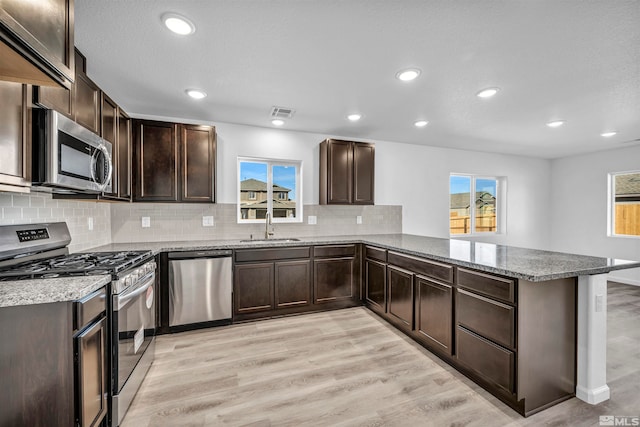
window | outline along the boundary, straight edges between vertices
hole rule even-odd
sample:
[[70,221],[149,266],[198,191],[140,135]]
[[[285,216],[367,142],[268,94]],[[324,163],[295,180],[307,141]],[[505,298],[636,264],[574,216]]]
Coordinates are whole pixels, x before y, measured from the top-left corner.
[[238,158],[238,223],[264,222],[268,212],[274,222],[302,222],[301,172],[302,166],[301,161],[284,161],[268,159]]
[[626,236],[640,236],[640,171],[615,173],[609,175],[610,189],[610,194],[609,235]]
[[494,177],[479,177],[471,175],[452,175],[450,177],[450,234],[469,234],[497,232],[499,220],[498,215],[498,184],[500,180]]

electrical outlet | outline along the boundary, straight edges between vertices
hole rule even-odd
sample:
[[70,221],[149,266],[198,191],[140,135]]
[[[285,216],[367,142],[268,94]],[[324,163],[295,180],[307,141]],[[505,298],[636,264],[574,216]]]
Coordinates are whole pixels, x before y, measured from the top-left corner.
[[312,215],[308,216],[308,224],[311,225],[316,225],[317,223],[317,216],[310,216]]
[[362,224],[362,216],[358,215],[356,218],[356,224]]
[[150,217],[141,217],[141,224],[142,228],[148,228],[151,226],[150,223]]
[[604,295],[600,294],[599,294],[595,296],[595,312],[602,312],[604,309]]
[[202,226],[205,227],[210,227],[214,226],[214,217],[212,216],[203,216],[202,219]]
[[93,217],[88,217],[87,220],[88,230],[90,231],[94,229],[94,222]]

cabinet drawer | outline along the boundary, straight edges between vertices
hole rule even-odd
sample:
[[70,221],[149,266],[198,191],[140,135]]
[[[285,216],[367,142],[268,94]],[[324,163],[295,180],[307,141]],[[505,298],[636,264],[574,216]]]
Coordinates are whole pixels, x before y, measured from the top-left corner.
[[261,249],[239,250],[235,250],[235,262],[258,261],[265,261],[282,259],[303,258],[310,258],[310,247],[288,247],[286,248],[269,248]]
[[389,251],[387,259],[389,264],[392,264],[403,268],[417,274],[421,274],[428,277],[435,278],[450,283],[453,281],[453,266],[436,262],[399,254],[394,252]]
[[351,256],[355,256],[355,245],[332,245],[328,246],[314,246],[314,257],[334,257]]
[[515,281],[510,279],[500,277],[469,270],[462,268],[458,268],[457,281],[458,285],[465,287],[483,294],[513,303],[515,302]]
[[383,262],[387,262],[387,252],[386,250],[368,246],[365,247],[365,252],[366,258],[375,260]]
[[458,289],[457,292],[457,307],[456,312],[457,322],[464,327],[474,331],[481,335],[507,347],[515,348],[515,308],[511,306]]
[[457,357],[460,362],[472,369],[481,376],[511,393],[515,393],[514,380],[515,356],[513,352],[503,348],[459,326],[456,331],[457,343]]
[[102,288],[73,303],[74,305],[74,329],[79,330],[106,310],[106,288]]

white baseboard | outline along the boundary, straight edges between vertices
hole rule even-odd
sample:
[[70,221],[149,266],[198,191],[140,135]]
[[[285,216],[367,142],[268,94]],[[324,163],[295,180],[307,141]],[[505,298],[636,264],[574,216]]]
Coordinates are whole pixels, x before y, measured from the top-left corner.
[[640,286],[640,280],[636,280],[625,277],[614,276],[616,275],[612,273],[609,273],[607,280],[610,281],[625,284],[637,286]]

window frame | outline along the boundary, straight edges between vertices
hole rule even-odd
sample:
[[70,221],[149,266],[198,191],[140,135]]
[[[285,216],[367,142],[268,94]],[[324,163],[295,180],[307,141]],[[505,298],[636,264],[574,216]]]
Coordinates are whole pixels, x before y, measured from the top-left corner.
[[[640,239],[640,235],[626,234],[618,234],[615,232],[616,226],[615,222],[616,212],[615,177],[621,175],[640,174],[640,170],[632,170],[628,171],[612,172],[608,173],[607,192],[608,190],[607,217],[607,236],[615,238]],[[640,201],[640,197],[631,197],[628,201]]]
[[[506,188],[506,177],[487,175],[480,175],[465,173],[452,173],[449,174],[448,187],[448,197],[449,217],[448,226],[450,238],[465,237],[473,237],[506,234],[506,214],[505,210]],[[470,182],[469,202],[470,202],[469,209],[470,233],[451,233],[451,178],[455,176],[469,178]],[[495,223],[496,231],[476,231],[476,211],[474,194],[476,194],[476,180],[492,180],[496,182],[496,196],[495,212],[496,218]]]
[[[237,156],[237,187],[236,191],[237,203],[237,224],[264,224],[266,220],[261,218],[251,219],[246,219],[242,218],[241,194],[241,163],[252,163],[265,164],[267,167],[267,209],[272,223],[301,223],[303,219],[302,184],[303,170],[303,162],[300,160],[292,160],[250,157],[244,156]],[[296,217],[273,217],[273,200],[278,192],[273,190],[273,168],[278,166],[296,167],[295,188],[295,195],[293,199],[296,203],[295,209]],[[256,196],[253,200],[257,200],[257,191]]]

